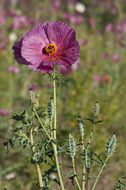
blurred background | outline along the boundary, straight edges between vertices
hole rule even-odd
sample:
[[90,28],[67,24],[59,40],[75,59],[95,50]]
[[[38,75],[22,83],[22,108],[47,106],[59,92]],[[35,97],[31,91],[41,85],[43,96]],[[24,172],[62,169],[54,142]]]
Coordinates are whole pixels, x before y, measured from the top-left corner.
[[[105,145],[108,139],[113,133],[117,135],[118,145],[115,153],[110,161],[111,163],[110,167],[106,168],[98,185],[96,190],[112,190],[114,185],[116,185],[117,179],[122,176],[126,176],[126,167],[125,163],[126,157],[126,104],[126,38],[126,0],[49,0],[0,0],[0,189],[17,190],[17,188],[21,190],[36,190],[33,182],[36,178],[36,173],[33,165],[30,164],[30,159],[29,150],[26,149],[22,151],[19,149],[5,151],[3,144],[6,139],[10,137],[13,120],[11,120],[11,112],[21,111],[28,107],[30,103],[29,90],[31,89],[40,94],[40,105],[46,106],[52,93],[52,83],[47,78],[42,76],[42,73],[33,72],[24,65],[19,65],[15,60],[13,54],[12,47],[15,41],[39,23],[55,20],[70,24],[76,30],[77,36],[80,46],[80,59],[78,63],[74,64],[70,71],[60,67],[59,71],[65,78],[58,86],[57,92],[58,98],[57,102],[58,116],[58,122],[59,130],[58,135],[60,139],[68,138],[68,133],[74,131],[76,122],[76,118],[79,113],[83,117],[90,117],[93,111],[93,106],[96,100],[99,102],[101,109],[99,118],[104,121],[96,128],[96,132],[92,147],[99,153],[103,153],[106,149]],[[90,123],[85,123],[86,132],[90,131]],[[67,190],[71,183],[70,179],[66,178]],[[67,159],[63,162],[67,164],[71,161]],[[65,169],[61,172],[66,173]]]

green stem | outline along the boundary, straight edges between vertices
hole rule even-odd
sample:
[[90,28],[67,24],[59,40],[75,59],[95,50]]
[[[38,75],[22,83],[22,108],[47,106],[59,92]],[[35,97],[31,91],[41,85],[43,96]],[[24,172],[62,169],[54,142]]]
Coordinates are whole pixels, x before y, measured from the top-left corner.
[[[54,113],[54,121],[53,136],[54,140],[56,140],[56,130],[57,118],[56,105],[57,107],[56,102],[56,81],[55,70],[54,68],[53,79],[53,92],[54,106],[54,110],[55,108]],[[64,186],[60,170],[58,158],[57,153],[57,145],[53,143],[52,146],[53,144],[54,154],[56,164],[57,172],[60,184],[61,190],[64,190]]]
[[110,157],[107,157],[102,167],[101,168],[101,169],[93,185],[92,190],[94,190],[100,176],[109,158]]
[[51,138],[49,134],[44,126],[41,121],[35,108],[33,106],[33,110],[41,126],[49,139],[51,140]]
[[50,124],[50,135],[52,139],[53,137],[52,131],[53,129],[53,124],[52,126],[53,121],[51,119]]
[[[43,186],[44,187],[41,173],[40,166],[36,163],[35,165],[38,178],[40,190],[43,190]],[[30,140],[32,152],[34,155],[35,150],[33,138],[33,130],[31,127],[30,134]]]
[[75,176],[74,179],[75,177],[75,181],[77,185],[78,189],[79,190],[81,190],[81,188],[78,181],[77,177],[76,168],[75,170],[75,165],[74,158],[72,158],[73,171]]
[[[85,190],[85,184],[86,178],[85,180],[86,172],[85,164],[84,163],[82,174],[82,190]],[[84,138],[83,140],[82,144],[83,142],[82,147],[82,151],[83,153],[85,149],[84,142]]]
[[92,128],[90,137],[88,143],[90,145],[93,137],[95,126],[95,125],[94,123]]
[[89,171],[88,170],[86,177],[85,189],[87,190],[88,188],[89,175]]
[[[87,190],[88,188],[88,186],[89,174],[88,170],[86,174],[86,169],[84,164],[83,173],[82,186],[82,190]],[[91,134],[88,141],[88,144],[90,147],[91,143],[93,137],[95,126],[95,125],[94,123],[91,131]],[[84,142],[83,141],[83,146],[84,146]],[[84,149],[85,147],[82,148]],[[85,176],[84,174],[85,172]]]

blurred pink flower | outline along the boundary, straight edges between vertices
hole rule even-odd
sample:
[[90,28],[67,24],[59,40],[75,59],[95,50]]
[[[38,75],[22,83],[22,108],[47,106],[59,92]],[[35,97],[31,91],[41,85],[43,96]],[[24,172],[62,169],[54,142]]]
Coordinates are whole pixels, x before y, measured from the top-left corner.
[[8,66],[8,71],[13,73],[17,75],[20,71],[20,69],[19,68],[14,66],[10,66],[9,68]]
[[52,3],[52,4],[54,11],[58,11],[58,10],[60,7],[60,1],[58,0],[54,0]]
[[89,20],[89,24],[91,28],[95,28],[96,26],[95,22],[91,17]]
[[117,8],[113,7],[111,10],[112,14],[115,15],[119,12],[118,11]]
[[7,17],[8,16],[10,15],[10,11],[8,10],[4,10],[3,12],[3,16]]
[[68,13],[64,12],[62,15],[62,18],[69,21],[70,15]]
[[26,4],[27,2],[27,0],[21,0],[22,5],[23,4]]
[[69,21],[73,24],[78,25],[84,22],[84,17],[80,14],[76,14],[74,15],[70,15],[69,17]]
[[9,110],[1,109],[0,110],[0,115],[3,116],[8,116],[10,114]]
[[124,20],[120,20],[119,23],[118,23],[116,28],[118,32],[122,32],[126,33],[126,22]]
[[97,82],[100,82],[102,79],[101,75],[97,74],[94,74],[93,76],[93,80]]
[[43,86],[46,88],[53,88],[53,84],[49,83],[45,83]]
[[14,10],[4,10],[3,12],[3,16],[7,17],[11,17],[12,16],[13,17],[18,15],[16,11]]
[[106,32],[112,32],[114,29],[114,25],[110,23],[108,25],[107,23],[106,29],[105,27]]
[[80,60],[78,59],[71,67],[67,68],[62,65],[59,67],[58,71],[64,75],[68,75],[69,74],[73,71],[77,70],[79,68],[80,64]]
[[123,27],[123,32],[125,32],[126,34],[126,23]]
[[78,25],[84,22],[84,18],[82,14],[76,13],[78,14],[70,15],[69,13],[65,12],[62,14],[62,18],[68,21],[73,24]]
[[15,17],[13,16],[18,16],[19,12],[18,14],[18,11],[14,10],[11,10],[10,13],[9,17],[10,16]]
[[105,8],[109,9],[113,6],[112,5],[110,2],[106,2],[108,3],[105,3],[104,7],[105,5]]
[[71,66],[72,70],[73,71],[77,70],[80,66],[80,60],[79,59]]
[[102,52],[104,53],[101,53],[101,58],[105,59],[106,57],[107,59],[108,54],[106,52]]
[[28,27],[30,23],[29,19],[25,16],[15,16],[13,22],[13,27],[16,29],[18,29],[23,26]]
[[80,42],[80,46],[85,46],[88,42],[88,40],[86,39],[82,39]]
[[118,53],[117,55],[116,53],[112,55],[112,60],[115,62],[119,62],[120,60],[119,55],[118,57]]
[[28,89],[33,91],[37,91],[39,88],[40,87],[36,84],[33,84],[29,85]]
[[72,71],[71,67],[67,68],[63,65],[61,65],[58,69],[59,72],[64,75],[70,74]]
[[6,23],[6,19],[5,16],[1,15],[0,18],[0,24],[5,24]]
[[9,41],[8,40],[5,36],[3,36],[2,32],[0,35],[0,43],[1,41],[0,46],[0,50],[4,50],[8,44]]

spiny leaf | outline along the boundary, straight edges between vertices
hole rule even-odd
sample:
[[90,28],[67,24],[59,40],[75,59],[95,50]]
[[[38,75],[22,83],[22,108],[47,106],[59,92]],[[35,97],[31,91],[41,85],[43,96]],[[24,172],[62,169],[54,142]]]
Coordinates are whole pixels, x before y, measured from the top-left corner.
[[94,120],[89,118],[82,118],[89,121],[94,124]]
[[12,119],[16,120],[17,121],[22,121],[24,119],[25,115],[25,111],[24,111],[20,113],[12,113]]
[[[118,180],[118,182],[117,186],[114,186],[114,190],[118,189],[122,190],[125,186],[126,188],[126,183],[122,182],[123,181]],[[124,176],[124,178],[122,177],[124,180],[125,178]]]
[[102,120],[97,120],[99,121],[95,121],[94,124],[100,123],[104,121]]

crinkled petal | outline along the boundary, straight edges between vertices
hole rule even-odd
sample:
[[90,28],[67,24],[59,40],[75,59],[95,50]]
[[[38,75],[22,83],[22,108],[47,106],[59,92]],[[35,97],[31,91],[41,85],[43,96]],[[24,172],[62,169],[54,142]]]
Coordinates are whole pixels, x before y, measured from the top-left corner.
[[43,23],[43,27],[45,31],[46,35],[49,40],[50,43],[54,43],[55,44],[60,48],[62,45],[62,49],[63,47],[68,48],[70,45],[71,42],[72,44],[75,39],[76,41],[76,35],[75,31],[70,25],[56,21],[57,22],[48,22],[44,24]]
[[39,25],[36,27],[25,35],[25,36],[22,43],[21,53],[24,59],[26,59],[26,61],[31,62],[33,64],[35,64],[40,63],[46,59],[47,59],[47,55],[46,57],[42,52],[43,48],[48,44],[49,44],[49,41],[47,37],[43,28],[43,25]]
[[53,66],[47,62],[43,62],[39,64],[28,65],[29,68],[37,72],[41,72],[52,73],[53,71]]
[[58,71],[64,75],[70,74],[72,72],[72,68],[71,67],[67,68],[63,65],[61,65],[60,67],[59,65]]
[[61,61],[57,62],[57,64],[62,64],[67,67],[71,66],[73,64],[78,60],[79,52],[80,50],[79,45],[76,39],[76,34],[74,29],[70,26],[66,24],[58,22],[51,22],[44,24],[43,27],[48,38],[50,42],[56,44],[58,48],[57,57],[59,57]]
[[73,64],[78,60],[79,54],[79,45],[77,41],[75,41],[72,47],[63,51],[62,51],[60,55],[62,61],[63,59],[64,63],[63,65],[67,67],[71,66]]
[[16,61],[20,64],[26,64],[27,65],[31,63],[29,63],[23,58],[21,54],[21,50],[23,38],[20,38],[22,39],[16,42],[15,43],[12,48],[14,50],[14,54]]

